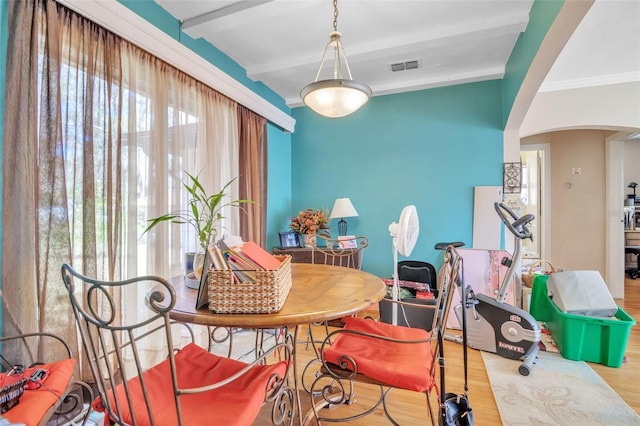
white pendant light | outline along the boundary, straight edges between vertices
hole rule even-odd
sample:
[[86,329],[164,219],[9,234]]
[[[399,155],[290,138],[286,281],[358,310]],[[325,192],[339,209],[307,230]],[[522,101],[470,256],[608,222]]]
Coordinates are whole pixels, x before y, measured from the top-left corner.
[[[365,84],[353,80],[344,48],[341,42],[341,33],[337,31],[337,19],[338,15],[337,0],[333,0],[334,18],[333,25],[335,30],[330,33],[330,40],[325,48],[315,81],[302,89],[301,96],[304,103],[317,113],[326,117],[337,118],[346,116],[356,111],[368,101],[372,93],[370,88]],[[334,59],[333,78],[318,81],[329,48],[333,49]],[[343,79],[341,58],[343,58],[348,75],[348,79]]]

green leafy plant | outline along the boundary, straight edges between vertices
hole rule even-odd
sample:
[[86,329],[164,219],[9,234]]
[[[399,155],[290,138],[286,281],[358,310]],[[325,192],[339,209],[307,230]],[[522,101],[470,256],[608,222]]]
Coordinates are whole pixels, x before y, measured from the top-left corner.
[[191,225],[194,229],[198,239],[198,243],[204,252],[215,240],[218,224],[224,217],[222,214],[222,209],[228,206],[239,207],[243,204],[253,202],[250,200],[241,199],[225,202],[226,192],[235,179],[230,180],[219,192],[212,194],[208,194],[199,180],[198,176],[194,176],[185,172],[189,178],[187,182],[182,184],[190,196],[187,209],[173,212],[164,215],[149,219],[149,224],[142,235],[150,231],[160,223],[169,221],[170,223]]

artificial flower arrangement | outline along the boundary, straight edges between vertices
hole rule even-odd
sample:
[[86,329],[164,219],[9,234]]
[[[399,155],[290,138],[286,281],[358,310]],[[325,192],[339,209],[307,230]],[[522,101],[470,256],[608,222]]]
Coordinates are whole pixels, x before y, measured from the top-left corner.
[[307,208],[309,209],[301,211],[296,217],[290,218],[290,223],[289,225],[290,229],[300,234],[316,234],[318,233],[329,237],[329,232],[323,232],[321,231],[329,229],[328,222],[329,224],[329,214],[328,210]]

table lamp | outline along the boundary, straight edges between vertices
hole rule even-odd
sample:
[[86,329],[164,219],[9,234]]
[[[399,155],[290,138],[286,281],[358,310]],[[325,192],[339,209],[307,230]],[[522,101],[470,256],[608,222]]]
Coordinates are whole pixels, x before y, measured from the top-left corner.
[[343,236],[347,235],[347,222],[343,219],[346,217],[354,217],[358,216],[358,214],[354,207],[349,198],[336,198],[330,217],[331,219],[336,218],[342,218],[338,223],[339,236]]

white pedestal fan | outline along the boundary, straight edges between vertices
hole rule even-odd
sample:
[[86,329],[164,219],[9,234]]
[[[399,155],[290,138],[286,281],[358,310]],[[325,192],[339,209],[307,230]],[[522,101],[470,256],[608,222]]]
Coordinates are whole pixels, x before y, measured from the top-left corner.
[[[392,298],[394,302],[399,300],[398,260],[398,252],[406,257],[410,255],[416,243],[419,233],[419,222],[416,207],[413,205],[408,205],[403,208],[400,216],[399,223],[393,222],[389,225],[389,231],[392,237],[393,245],[393,256],[394,268],[393,279]],[[392,303],[392,324],[397,325],[397,314],[398,304]]]

